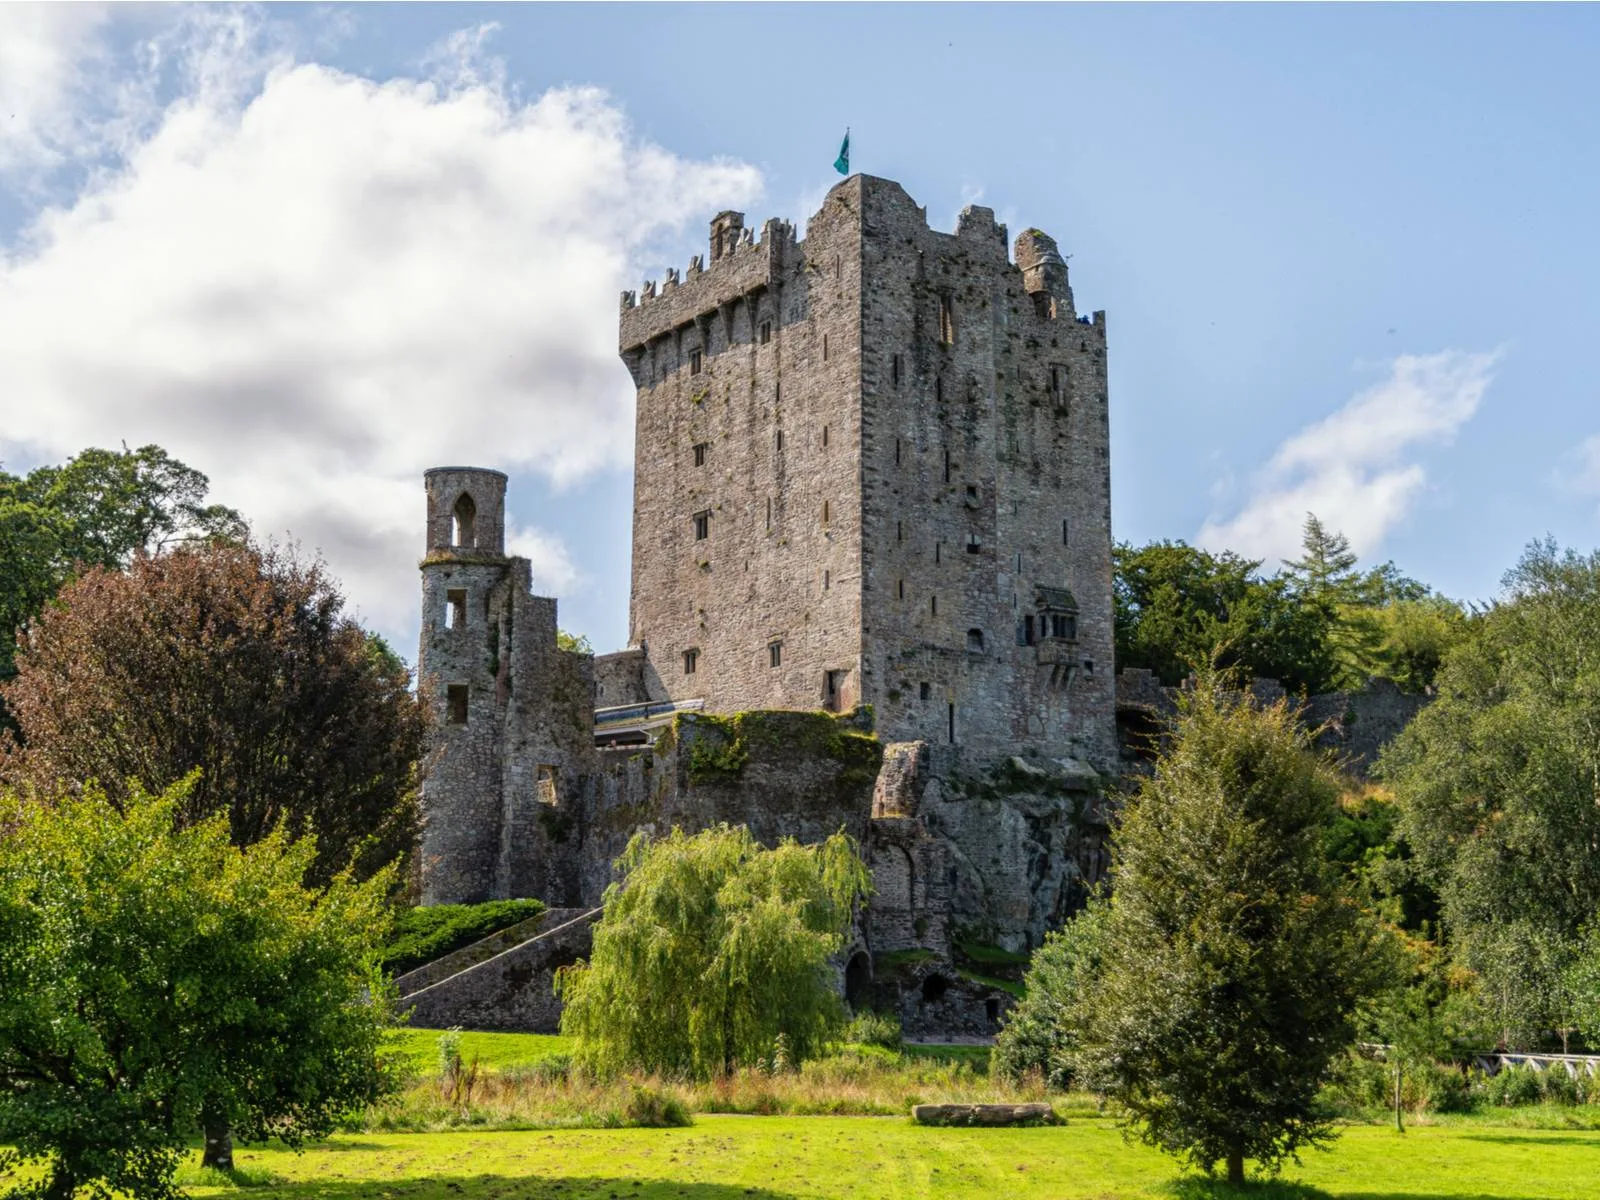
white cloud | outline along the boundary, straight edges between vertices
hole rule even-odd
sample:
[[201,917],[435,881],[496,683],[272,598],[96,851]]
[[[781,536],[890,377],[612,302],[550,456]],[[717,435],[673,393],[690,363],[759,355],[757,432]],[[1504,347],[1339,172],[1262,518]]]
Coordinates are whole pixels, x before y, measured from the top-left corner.
[[[653,240],[670,239],[706,214],[755,200],[760,174],[742,163],[689,161],[635,138],[618,106],[599,89],[562,86],[524,103],[481,55],[486,29],[457,34],[428,58],[439,77],[373,81],[292,57],[248,12],[230,9],[162,31],[137,47],[144,75],[124,78],[124,118],[153,97],[152,75],[178,76],[178,95],[138,122],[143,131],[68,201],[42,211],[0,259],[0,460],[56,460],[90,445],[157,443],[212,477],[214,498],[241,508],[261,533],[321,549],[368,620],[401,639],[414,627],[423,469],[452,461],[541,473],[559,487],[631,461],[632,389],[615,353],[617,299]],[[568,587],[578,578],[564,547],[546,532],[520,530],[512,541],[532,557],[541,587]]]
[[1208,519],[1197,536],[1198,544],[1213,549],[1229,549],[1271,562],[1296,555],[1306,513],[1315,512],[1329,527],[1345,534],[1358,554],[1372,555],[1387,535],[1412,509],[1427,483],[1426,470],[1416,457],[1426,447],[1447,444],[1476,411],[1490,382],[1498,353],[1445,352],[1429,355],[1404,355],[1393,360],[1388,378],[1357,394],[1337,412],[1286,440],[1261,472],[1243,509],[1231,517]]
[[97,57],[97,35],[106,15],[98,5],[37,4],[0,4],[0,170],[44,170],[59,164],[77,145],[79,120],[77,113],[92,79],[93,59]]

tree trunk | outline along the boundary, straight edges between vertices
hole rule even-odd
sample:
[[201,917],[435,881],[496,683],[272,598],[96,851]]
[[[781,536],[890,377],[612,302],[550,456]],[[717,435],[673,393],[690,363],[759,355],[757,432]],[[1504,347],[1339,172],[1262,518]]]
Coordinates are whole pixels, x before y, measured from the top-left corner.
[[208,1110],[203,1117],[204,1145],[202,1167],[227,1172],[234,1171],[233,1148],[230,1125],[225,1117]]
[[1233,1148],[1228,1151],[1226,1163],[1226,1181],[1232,1187],[1241,1187],[1245,1184],[1244,1163],[1242,1149]]
[[77,1190],[77,1178],[71,1173],[64,1170],[58,1165],[52,1172],[43,1194],[46,1200],[72,1200]]
[[1395,1067],[1394,1102],[1394,1113],[1396,1132],[1404,1133],[1402,1111],[1402,1067],[1397,1059]]

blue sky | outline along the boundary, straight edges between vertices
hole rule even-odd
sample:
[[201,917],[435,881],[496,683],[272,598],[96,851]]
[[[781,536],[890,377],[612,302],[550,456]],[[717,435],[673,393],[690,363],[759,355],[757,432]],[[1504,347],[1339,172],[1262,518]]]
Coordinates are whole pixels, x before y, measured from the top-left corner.
[[1527,540],[1546,535],[1589,550],[1600,532],[1600,422],[1591,349],[1600,326],[1599,12],[1584,6],[384,6],[240,9],[40,9],[0,5],[0,460],[14,470],[95,444],[160,442],[212,475],[215,494],[246,509],[261,531],[322,549],[366,618],[412,649],[423,467],[459,459],[509,470],[515,543],[562,604],[563,624],[610,650],[626,638],[632,395],[614,352],[616,292],[704,250],[706,218],[723,206],[804,221],[830,184],[840,134],[851,126],[855,169],[900,180],[945,229],[966,202],[989,205],[1016,231],[1037,224],[1061,241],[1081,310],[1108,310],[1114,534],[1120,539],[1186,538],[1270,558],[1290,552],[1304,508],[1451,596],[1486,599]]

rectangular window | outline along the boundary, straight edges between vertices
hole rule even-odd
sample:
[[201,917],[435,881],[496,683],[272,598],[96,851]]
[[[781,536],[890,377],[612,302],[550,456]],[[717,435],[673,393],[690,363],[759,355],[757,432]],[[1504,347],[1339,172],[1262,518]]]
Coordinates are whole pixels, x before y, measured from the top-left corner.
[[973,533],[967,534],[966,549],[969,554],[977,554],[981,552],[981,541],[977,534]]
[[696,647],[683,651],[683,673],[686,675],[696,674],[699,651]]
[[935,401],[938,405],[943,403],[943,397],[942,376],[935,376]]
[[1031,615],[1026,615],[1023,621],[1024,645],[1035,645],[1035,636],[1034,617]]
[[897,438],[895,442],[895,465],[900,465],[902,461],[902,452],[901,441]]
[[829,358],[829,336],[824,334],[822,340],[822,358],[825,363]]
[[783,432],[780,428],[775,435],[775,450],[779,452],[783,451]]
[[709,510],[704,510],[693,515],[694,536],[696,540],[704,540],[708,538],[709,532],[709,519],[711,514]]
[[539,764],[536,768],[536,795],[538,802],[552,807],[557,806],[559,801],[558,786],[558,766],[551,764]]
[[902,579],[898,581],[898,593],[897,598],[901,600],[905,599],[905,581]]
[[772,527],[772,501],[769,496],[766,501],[766,528],[769,532]]
[[891,363],[891,378],[893,386],[899,387],[902,380],[902,356],[897,353],[892,356]]
[[1066,397],[1067,368],[1060,364],[1052,364],[1049,368],[1049,391],[1052,402],[1055,407],[1060,408],[1065,405]]
[[823,425],[821,433],[821,445],[825,448],[829,445],[829,426]]
[[466,684],[452,684],[447,686],[447,707],[446,722],[451,725],[466,725],[468,721],[468,706],[469,690]]
[[948,739],[951,744],[955,743],[956,739],[955,716],[955,706],[953,702],[948,703]]
[[947,483],[950,482],[952,468],[950,451],[947,448],[944,452],[943,480]]
[[903,542],[903,521],[897,520],[897,542]]
[[920,683],[919,688],[919,699],[924,702],[928,701],[931,696],[931,684],[925,681]]
[[703,364],[703,355],[701,349],[692,349],[689,356],[690,369],[691,375],[701,373]]
[[930,596],[930,615],[937,616],[938,610],[937,603],[937,595]]
[[939,339],[942,344],[953,345],[955,340],[953,310],[953,297],[948,294],[941,294],[939,298]]
[[769,655],[769,668],[779,668],[782,664],[782,645],[781,641],[773,641],[768,645]]
[[936,540],[935,547],[935,563],[937,564],[941,562],[942,552],[942,542]]
[[826,591],[830,589],[831,585],[831,573],[829,570],[825,570],[823,576],[823,590]]
[[830,515],[830,509],[828,500],[824,500],[822,504],[822,523],[825,527],[829,523]]
[[450,629],[460,629],[466,626],[467,593],[465,589],[449,589],[447,593],[447,599],[445,615],[445,628]]
[[698,467],[706,464],[708,449],[708,443],[698,443],[693,448],[693,457],[694,465]]
[[1094,664],[1092,660],[1084,660],[1083,666],[1086,674],[1093,674],[1094,668]]
[[770,321],[762,321],[759,327],[759,343],[763,345],[769,344],[771,340],[772,328]]
[[1063,518],[1062,525],[1062,544],[1065,546],[1069,544],[1069,536],[1068,521]]

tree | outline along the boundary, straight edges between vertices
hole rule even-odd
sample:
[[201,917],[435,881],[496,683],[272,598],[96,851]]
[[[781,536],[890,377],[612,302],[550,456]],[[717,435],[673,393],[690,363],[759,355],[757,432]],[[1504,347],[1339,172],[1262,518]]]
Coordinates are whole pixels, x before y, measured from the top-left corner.
[[1413,848],[1419,867],[1439,890],[1445,934],[1457,958],[1480,975],[1482,996],[1499,1013],[1503,1040],[1524,1045],[1544,1030],[1568,1024],[1563,981],[1581,930],[1600,914],[1600,810],[1595,801],[1600,769],[1600,553],[1584,556],[1535,542],[1505,579],[1503,600],[1472,621],[1465,639],[1447,653],[1437,681],[1438,696],[1383,753],[1378,767],[1393,787],[1401,812],[1399,830]]
[[183,545],[156,556],[138,552],[126,571],[93,568],[68,586],[23,636],[17,677],[0,691],[24,734],[25,744],[0,763],[6,774],[51,794],[97,779],[113,804],[120,804],[139,787],[162,791],[199,770],[179,815],[186,821],[226,811],[235,843],[248,846],[281,825],[291,837],[314,832],[319,850],[312,881],[324,882],[349,863],[364,877],[407,852],[415,840],[415,769],[422,750],[425,718],[404,667],[383,645],[342,614],[342,598],[319,564],[306,565],[280,552],[232,544]]
[[852,839],[840,832],[819,845],[803,846],[788,838],[772,850],[761,847],[746,828],[721,825],[690,837],[677,828],[663,840],[636,833],[617,864],[623,876],[606,890],[590,961],[559,972],[556,985],[565,1002],[561,1031],[576,1038],[574,1059],[601,1074],[636,1068],[704,1078],[772,1057],[780,1041],[791,1064],[814,1056],[843,1029],[845,1016],[831,959],[842,948],[856,902],[866,894],[870,881]]
[[206,476],[152,445],[118,452],[90,448],[61,466],[43,466],[20,478],[0,472],[0,651],[0,681],[10,677],[14,645],[12,633],[33,617],[77,570],[88,567],[123,568],[137,550],[152,553],[178,541],[218,538],[238,541],[245,536],[244,522],[235,510],[204,502],[209,486]]
[[309,838],[292,843],[280,829],[243,852],[231,845],[226,821],[219,817],[182,826],[173,819],[189,802],[185,783],[154,799],[134,789],[115,807],[94,787],[44,803],[0,795],[0,1142],[44,1169],[35,1193],[50,1200],[67,1200],[85,1184],[142,1198],[176,1197],[171,1177],[186,1138],[205,1127],[211,1152],[216,1129],[232,1127],[250,1141],[278,1137],[292,1145],[330,1133],[340,1116],[390,1089],[393,1077],[377,1053],[393,1012],[373,959],[387,924],[387,872],[359,885],[344,873],[316,892],[302,886],[316,849]]
[[1300,605],[1284,580],[1258,578],[1260,563],[1225,551],[1217,556],[1179,542],[1156,542],[1137,549],[1124,543],[1114,549],[1114,581],[1116,657],[1119,666],[1151,669],[1166,685],[1178,685],[1193,671],[1213,663],[1282,682],[1293,691],[1324,691],[1333,678],[1334,664],[1327,647],[1327,614],[1321,607]]
[[1338,790],[1286,703],[1263,709],[1225,693],[1221,681],[1208,676],[1184,699],[1170,744],[1127,805],[1114,835],[1110,906],[1099,940],[1100,965],[1074,1016],[1078,1048],[1072,1057],[1081,1076],[1117,1099],[1144,1139],[1209,1171],[1222,1160],[1230,1183],[1242,1183],[1246,1158],[1272,1169],[1300,1147],[1325,1142],[1331,1131],[1315,1100],[1332,1062],[1354,1040],[1356,1003],[1379,988],[1385,960],[1377,927],[1345,893],[1322,849]]

